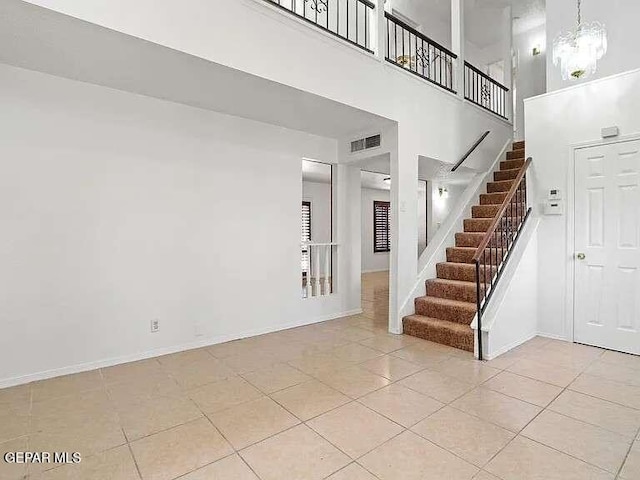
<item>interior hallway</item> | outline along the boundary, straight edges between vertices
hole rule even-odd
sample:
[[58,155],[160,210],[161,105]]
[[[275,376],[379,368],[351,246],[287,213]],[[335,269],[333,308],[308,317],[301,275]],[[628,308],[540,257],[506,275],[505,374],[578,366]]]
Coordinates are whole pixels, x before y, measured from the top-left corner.
[[361,283],[362,315],[374,321],[372,324],[386,332],[388,324],[389,300],[389,271],[379,271],[381,272],[363,273],[361,277]]
[[640,358],[538,337],[492,362],[474,362],[472,354],[415,338],[386,334],[386,322],[376,305],[382,303],[383,275],[367,277],[362,297],[368,302],[365,314],[161,357],[0,390],[0,451],[80,451],[84,460],[76,465],[12,465],[0,462],[0,479],[28,479],[189,480],[273,480],[294,479],[369,480],[434,479],[443,480],[612,479],[637,480],[640,476]]

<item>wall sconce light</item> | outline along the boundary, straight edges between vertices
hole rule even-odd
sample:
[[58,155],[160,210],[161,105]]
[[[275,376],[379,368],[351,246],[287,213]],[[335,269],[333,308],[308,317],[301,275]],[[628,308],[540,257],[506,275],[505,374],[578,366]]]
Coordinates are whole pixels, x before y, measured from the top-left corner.
[[389,177],[387,177],[383,179],[384,184],[389,185],[391,185],[391,178]]
[[443,199],[447,199],[449,197],[449,193],[446,187],[439,187],[438,190],[438,194],[439,198]]
[[532,51],[532,55],[535,56],[540,55],[542,52],[541,47],[538,45],[537,45],[533,47]]

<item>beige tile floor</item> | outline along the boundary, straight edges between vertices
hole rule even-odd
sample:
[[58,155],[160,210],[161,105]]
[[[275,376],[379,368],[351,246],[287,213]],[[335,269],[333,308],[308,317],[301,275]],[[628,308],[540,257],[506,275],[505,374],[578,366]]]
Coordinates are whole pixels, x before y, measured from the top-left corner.
[[210,480],[400,480],[404,479],[465,480],[640,479],[640,358],[538,337],[493,361],[478,363],[470,354],[414,338],[387,335],[384,310],[370,313],[157,358],[0,390],[0,451],[80,451],[84,460],[78,465],[9,465],[0,461],[0,479]]

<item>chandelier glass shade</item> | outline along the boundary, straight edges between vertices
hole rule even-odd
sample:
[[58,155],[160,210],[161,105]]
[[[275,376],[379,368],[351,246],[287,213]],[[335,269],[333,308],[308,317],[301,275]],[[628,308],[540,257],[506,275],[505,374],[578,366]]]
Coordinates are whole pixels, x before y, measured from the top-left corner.
[[578,21],[577,26],[574,30],[561,34],[555,39],[553,47],[553,61],[555,66],[559,66],[564,80],[585,78],[596,72],[597,63],[605,54],[607,50],[607,35],[605,26],[599,22],[582,22],[581,13],[581,0],[578,0]]

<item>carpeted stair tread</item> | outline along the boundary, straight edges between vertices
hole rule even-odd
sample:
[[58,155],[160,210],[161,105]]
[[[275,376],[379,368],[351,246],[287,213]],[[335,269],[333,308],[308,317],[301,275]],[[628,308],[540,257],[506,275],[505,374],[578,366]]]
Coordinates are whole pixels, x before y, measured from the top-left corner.
[[512,147],[513,150],[525,149],[525,142],[526,141],[522,140],[520,141],[513,142]]
[[486,232],[460,232],[455,234],[455,247],[478,247],[483,239]]
[[[485,232],[462,232],[454,234],[456,239],[455,246],[458,247],[472,247],[477,248],[480,244],[484,237]],[[489,245],[495,247],[501,247],[503,243],[504,239],[503,237],[493,237]]]
[[415,306],[416,314],[470,325],[476,313],[476,303],[429,296],[415,298]]
[[[472,233],[487,232],[494,220],[493,218],[472,218],[468,219],[463,219],[464,233]],[[509,225],[517,225],[519,218],[517,217],[502,217],[502,224],[504,230]]]
[[[427,296],[445,298],[475,303],[477,299],[477,287],[475,282],[464,281],[435,278],[426,281],[426,288]],[[484,284],[482,284],[480,289],[484,290]]]
[[[456,263],[472,263],[476,252],[478,248],[472,247],[448,247],[446,250],[446,254],[447,262]],[[487,248],[485,251],[485,255],[482,257],[484,262],[495,264],[502,259],[502,254],[501,250]]]
[[440,319],[417,315],[409,315],[403,319],[403,330],[405,334],[413,336],[456,348],[472,352],[474,349],[474,331],[467,325],[445,321]]
[[512,187],[514,183],[514,180],[504,180],[500,181],[489,182],[487,185],[487,193],[509,192]]
[[502,161],[500,163],[500,170],[508,170],[512,169],[521,168],[525,163],[525,159],[523,158],[521,159],[517,159]]
[[487,232],[493,221],[493,218],[483,219],[485,218],[472,218],[463,220],[464,232]]
[[[476,282],[476,277],[475,264],[465,263],[443,262],[436,265],[437,277],[444,279],[465,281],[472,282]],[[491,279],[491,271],[492,269],[495,275],[496,267],[485,267],[481,264],[481,279],[484,274],[486,282]]]
[[525,149],[523,148],[521,149],[515,149],[511,151],[507,152],[507,160],[520,159],[524,159],[525,157]]
[[518,175],[520,171],[520,167],[515,169],[510,169],[495,171],[494,174],[494,181],[511,180],[515,179]]
[[472,206],[472,218],[494,218],[498,212],[501,205],[498,204],[494,205],[478,205]]
[[[497,192],[495,193],[485,193],[480,195],[480,205],[501,205],[506,198],[509,192]],[[522,192],[517,192],[514,197],[516,202],[521,202],[523,198]]]

